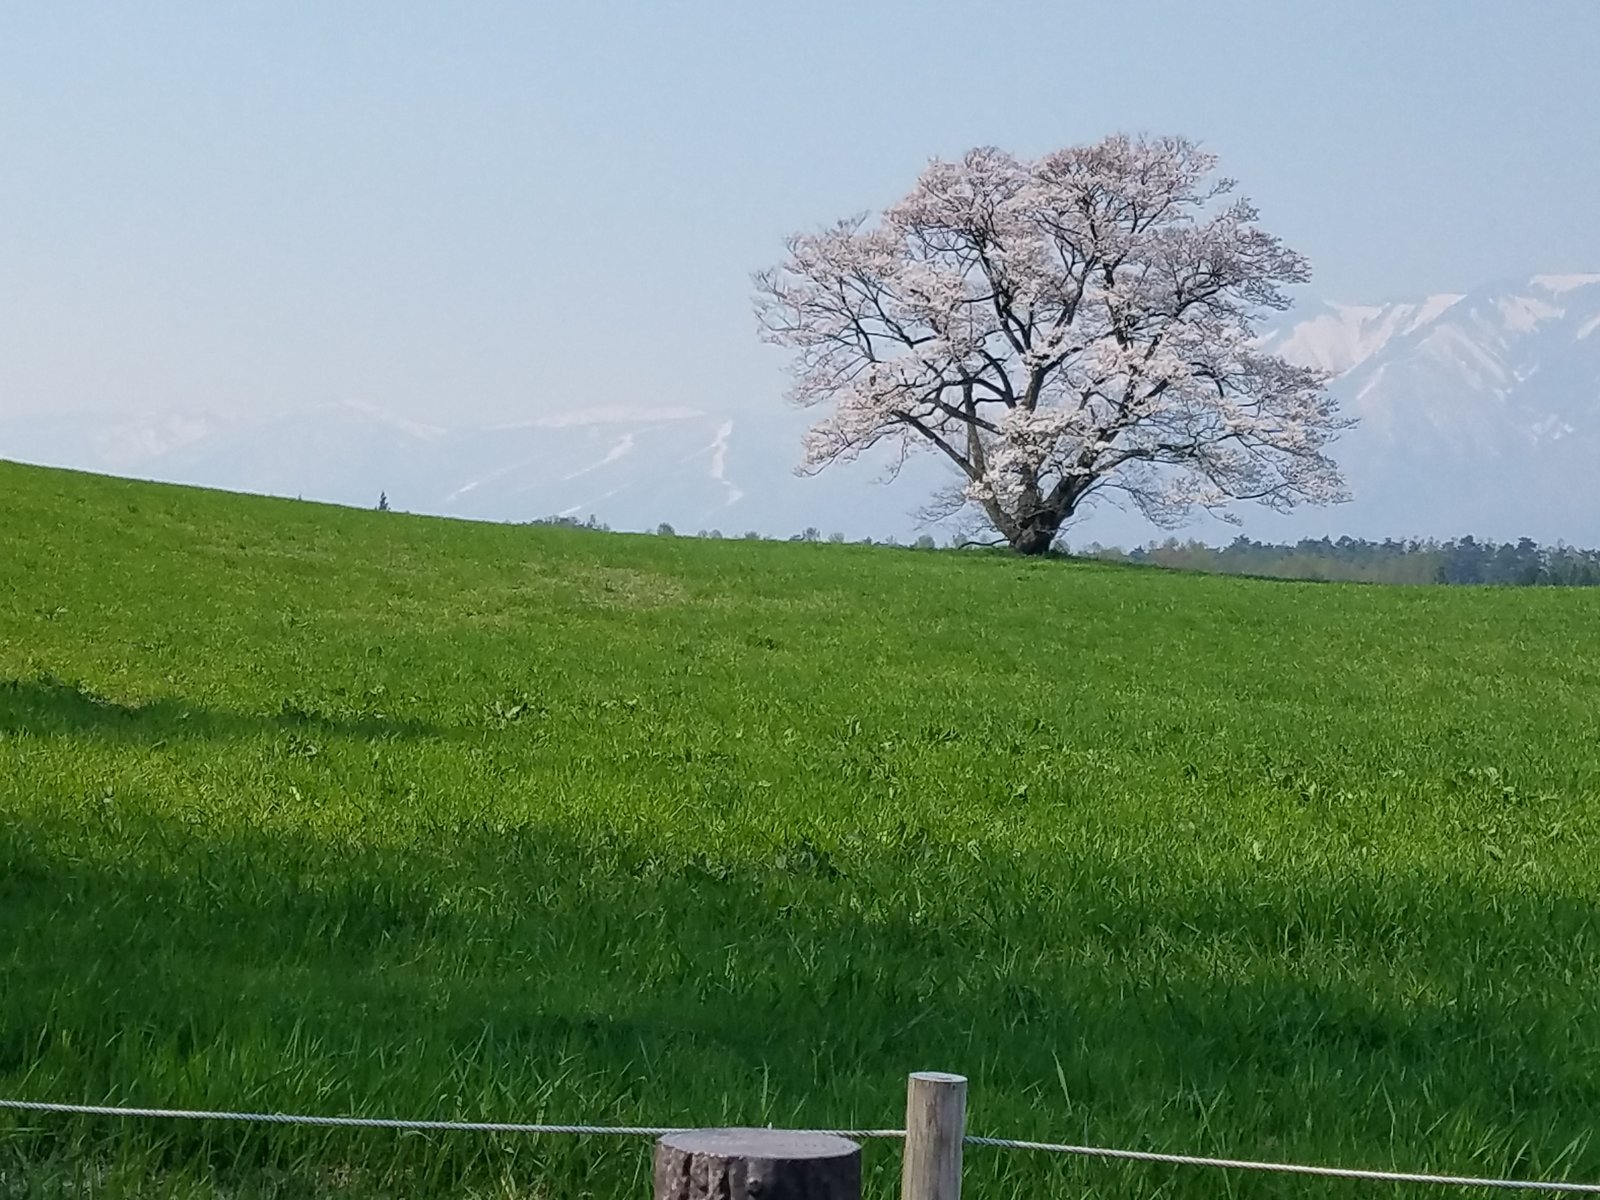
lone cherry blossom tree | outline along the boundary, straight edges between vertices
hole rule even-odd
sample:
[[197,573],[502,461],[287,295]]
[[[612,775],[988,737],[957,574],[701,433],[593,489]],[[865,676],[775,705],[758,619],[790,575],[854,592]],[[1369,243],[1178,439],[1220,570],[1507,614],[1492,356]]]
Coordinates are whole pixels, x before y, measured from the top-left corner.
[[958,162],[934,161],[907,196],[873,220],[864,214],[788,240],[786,261],[755,276],[757,310],[765,339],[794,350],[792,401],[828,410],[807,436],[802,471],[813,472],[886,442],[895,445],[894,472],[915,448],[937,450],[960,471],[941,514],[971,505],[1016,552],[1047,551],[1064,523],[1093,499],[1118,492],[1158,525],[1176,526],[1198,506],[1236,522],[1226,506],[1247,499],[1278,509],[1347,498],[1342,481],[1325,448],[1347,424],[1324,389],[1325,376],[1257,349],[1256,326],[1264,313],[1289,306],[1282,287],[1308,279],[1307,261],[1258,227],[1256,210],[1215,173],[1215,157],[1186,139],[1115,136],[1027,161],[993,148],[974,149]]

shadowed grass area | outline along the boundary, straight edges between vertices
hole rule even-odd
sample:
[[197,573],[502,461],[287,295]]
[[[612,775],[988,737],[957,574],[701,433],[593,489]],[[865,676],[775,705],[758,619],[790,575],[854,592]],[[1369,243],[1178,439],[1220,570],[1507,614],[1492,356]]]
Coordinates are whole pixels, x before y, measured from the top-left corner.
[[305,711],[286,703],[279,713],[267,717],[197,707],[172,698],[153,699],[130,705],[98,696],[81,683],[71,684],[47,675],[31,680],[0,680],[0,733],[126,741],[196,738],[219,739],[249,737],[263,730],[331,734],[374,739],[423,736],[437,731],[422,722],[393,720],[380,713],[335,717]]
[[[896,1125],[909,1069],[968,1073],[973,1132],[1373,1166],[1600,1179],[1600,952],[1594,848],[1600,829],[1600,598],[1588,594],[1267,584],[1065,563],[846,547],[707,542],[470,525],[141,485],[0,465],[9,505],[0,559],[0,1094],[46,1099],[473,1119],[653,1124]],[[0,1115],[0,1195],[645,1196],[647,1146],[616,1141],[141,1124]],[[1346,1195],[1360,1186],[1083,1162],[973,1149],[967,1187],[974,1196]],[[894,1195],[895,1149],[869,1146],[868,1190]]]

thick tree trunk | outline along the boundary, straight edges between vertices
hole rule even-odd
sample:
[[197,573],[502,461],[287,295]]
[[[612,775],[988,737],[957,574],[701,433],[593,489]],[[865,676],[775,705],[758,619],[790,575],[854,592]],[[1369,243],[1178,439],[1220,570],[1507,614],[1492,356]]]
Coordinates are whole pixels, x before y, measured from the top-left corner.
[[996,519],[996,528],[1007,540],[1012,550],[1026,556],[1043,555],[1049,551],[1062,527],[1076,510],[1085,490],[1080,479],[1070,477],[1059,480],[1046,497],[1030,503],[1026,496],[1015,517],[990,510],[991,519]]
[[1000,532],[1005,536],[1012,550],[1024,556],[1039,556],[1049,551],[1071,510],[1061,511],[1049,508],[1038,510],[1010,521]]
[[1011,549],[1024,556],[1037,556],[1046,553],[1054,542],[1055,529],[1032,527],[1023,527],[1018,529],[1017,533],[1008,539]]
[[995,531],[1006,540],[1010,549],[1024,556],[1038,556],[1048,552],[1061,528],[1076,509],[1080,495],[1058,485],[1051,495],[1024,510],[1020,504],[1017,511],[1008,511],[993,499],[982,500],[981,506]]

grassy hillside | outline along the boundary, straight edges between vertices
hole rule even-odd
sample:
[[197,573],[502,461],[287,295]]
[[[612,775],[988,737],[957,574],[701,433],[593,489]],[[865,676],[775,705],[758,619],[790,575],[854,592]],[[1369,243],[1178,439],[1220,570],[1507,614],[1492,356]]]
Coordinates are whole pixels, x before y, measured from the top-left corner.
[[[1600,1179],[1600,855],[1600,593],[1318,586],[845,546],[710,542],[451,523],[0,466],[0,1097],[454,1118],[649,1123],[897,1124],[907,1070],[938,1068],[970,1075],[973,1132],[1368,1165]],[[76,1121],[0,1114],[0,1195],[159,1195],[647,1196],[644,1143]],[[1218,1176],[971,1150],[967,1186],[973,1197],[1220,1195]],[[1360,1186],[1234,1177],[1229,1195],[1356,1195]],[[871,1195],[893,1193],[894,1148],[868,1147]]]

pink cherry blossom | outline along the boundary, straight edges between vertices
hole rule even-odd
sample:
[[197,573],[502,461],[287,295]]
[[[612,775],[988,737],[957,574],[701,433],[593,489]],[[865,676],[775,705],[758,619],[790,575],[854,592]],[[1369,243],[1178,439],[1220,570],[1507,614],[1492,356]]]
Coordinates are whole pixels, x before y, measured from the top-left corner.
[[1308,279],[1306,260],[1258,227],[1256,210],[1214,173],[1214,157],[1186,139],[1113,136],[1095,145],[1063,149],[1029,162],[990,147],[929,165],[908,195],[875,218],[864,214],[788,240],[786,261],[756,276],[758,316],[766,339],[794,351],[792,401],[825,411],[806,439],[803,470],[817,470],[886,442],[942,454],[961,472],[960,496],[1019,552],[1042,553],[1066,521],[1097,498],[1121,494],[1159,525],[1177,525],[1199,506],[1228,516],[1227,505],[1246,499],[1280,509],[1347,498],[1327,447],[1349,422],[1340,417],[1320,374],[1258,350],[1256,328],[1263,314],[1288,307],[1282,288]]

